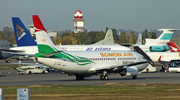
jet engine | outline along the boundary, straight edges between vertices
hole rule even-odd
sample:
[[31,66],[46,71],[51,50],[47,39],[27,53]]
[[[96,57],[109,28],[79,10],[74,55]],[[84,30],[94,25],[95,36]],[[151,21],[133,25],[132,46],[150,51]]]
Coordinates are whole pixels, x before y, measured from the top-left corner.
[[132,76],[136,76],[138,74],[138,70],[136,66],[130,66],[132,67],[127,67],[125,68],[121,71],[118,73],[122,76],[128,77]]
[[168,49],[170,48],[166,45],[162,46],[150,46],[149,50],[152,52],[162,52],[170,50]]

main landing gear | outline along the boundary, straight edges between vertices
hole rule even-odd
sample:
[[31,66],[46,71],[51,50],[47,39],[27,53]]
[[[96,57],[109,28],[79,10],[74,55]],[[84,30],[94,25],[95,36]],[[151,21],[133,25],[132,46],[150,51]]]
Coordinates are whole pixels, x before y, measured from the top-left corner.
[[134,79],[137,79],[137,75],[131,77]]
[[108,80],[108,75],[103,76],[105,75],[101,75],[100,78],[100,80]]
[[100,80],[108,80],[108,76],[106,71],[104,71],[102,76],[101,74],[100,76]]

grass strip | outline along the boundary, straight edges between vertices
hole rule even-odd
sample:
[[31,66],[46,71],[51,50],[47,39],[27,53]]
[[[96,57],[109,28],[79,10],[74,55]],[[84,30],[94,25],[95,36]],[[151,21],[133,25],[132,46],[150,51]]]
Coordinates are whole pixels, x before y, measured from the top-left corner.
[[75,100],[79,99],[84,100],[93,100],[91,99],[99,100],[103,99],[107,100],[112,99],[119,99],[134,100],[145,99],[149,100],[170,99],[179,99],[180,97],[179,93],[180,91],[180,84],[161,84],[157,83],[145,84],[137,84],[117,83],[105,83],[107,84],[93,85],[38,85],[18,86],[1,86],[3,87],[0,87],[4,89],[4,99],[7,100],[16,100],[17,98],[17,88],[30,88],[31,90],[31,99],[34,100],[60,100],[58,99],[64,100],[62,99],[70,100],[74,99]]

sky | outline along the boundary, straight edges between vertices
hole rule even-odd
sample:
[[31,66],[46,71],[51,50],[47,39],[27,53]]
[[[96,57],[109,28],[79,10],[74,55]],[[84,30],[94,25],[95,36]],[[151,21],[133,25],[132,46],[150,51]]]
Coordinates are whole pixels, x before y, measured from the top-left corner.
[[29,25],[33,25],[32,15],[39,15],[42,22],[47,30],[63,31],[67,29],[73,31],[74,26],[73,25],[74,13],[78,10],[82,11],[84,20],[85,20],[84,26],[88,31],[105,31],[106,27],[116,29],[124,29],[128,30],[130,29],[134,31],[143,31],[146,29],[150,30],[152,29],[167,28],[171,28],[180,29],[180,0],[0,0],[0,30],[3,30],[3,28],[8,26],[13,28],[11,17],[19,17],[27,28],[29,30]]

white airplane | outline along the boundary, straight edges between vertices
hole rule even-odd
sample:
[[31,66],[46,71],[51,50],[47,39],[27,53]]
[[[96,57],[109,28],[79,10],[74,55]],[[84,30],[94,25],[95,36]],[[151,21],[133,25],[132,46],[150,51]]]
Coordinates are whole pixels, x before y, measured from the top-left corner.
[[170,50],[167,44],[167,42],[169,42],[175,30],[176,31],[178,30],[176,29],[159,29],[159,31],[163,31],[163,33],[156,39],[150,39],[146,38],[145,41],[146,41],[145,45],[142,45],[136,44],[133,46],[139,46],[143,51],[148,52],[162,52]]
[[171,60],[180,60],[180,53],[178,52],[146,52],[146,53],[150,58],[153,62],[158,63],[164,64],[163,65],[167,70],[168,68],[168,64],[169,64]]
[[[34,40],[24,25],[18,17],[14,17],[12,18],[15,34],[17,45],[17,47],[10,48],[10,50],[5,50],[8,51],[10,53],[14,55],[24,55],[24,53],[31,54],[39,53],[38,52],[37,44]],[[117,50],[130,50],[128,51],[132,50],[130,48],[119,45],[56,45],[68,51],[76,51],[80,50],[85,51],[102,51],[106,50],[104,51]],[[106,35],[105,40],[109,40],[110,37],[112,41],[112,31],[110,28],[107,32],[108,35]],[[24,41],[29,41],[27,42]]]
[[178,52],[146,52],[147,55],[155,62],[163,62],[161,63],[165,62],[163,63],[168,63],[172,60],[180,59],[180,53]]
[[120,75],[125,76],[131,76],[134,78],[136,78],[139,72],[146,68],[148,64],[146,59],[141,55],[135,52],[131,51],[118,50],[106,51],[64,51],[61,48],[54,45],[48,35],[46,30],[45,29],[38,16],[37,15],[33,15],[33,22],[35,27],[35,31],[37,42],[39,53],[36,53],[35,56],[37,61],[48,66],[61,71],[63,72],[70,73],[76,75],[76,80],[84,80],[84,77],[90,76],[94,74],[102,74],[100,77],[101,80],[107,80],[108,78],[108,73],[120,73]]

